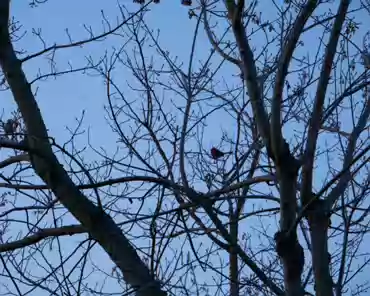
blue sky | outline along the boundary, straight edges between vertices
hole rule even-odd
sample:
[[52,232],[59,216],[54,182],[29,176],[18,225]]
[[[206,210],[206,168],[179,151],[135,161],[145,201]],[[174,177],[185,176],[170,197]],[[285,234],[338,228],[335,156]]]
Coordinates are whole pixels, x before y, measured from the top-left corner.
[[[105,84],[101,78],[76,73],[61,76],[56,79],[50,77],[47,81],[35,83],[33,90],[36,91],[36,97],[50,135],[62,144],[70,137],[67,127],[76,127],[76,118],[80,117],[85,109],[84,120],[81,129],[88,132],[75,139],[76,146],[82,148],[89,143],[97,149],[102,148],[112,154],[117,148],[117,138],[107,123],[107,115],[103,108],[107,103]],[[83,25],[91,26],[92,31],[97,34],[103,29],[101,9],[114,27],[118,13],[116,1],[67,0],[61,1],[50,0],[36,8],[30,8],[27,1],[12,1],[12,15],[22,24],[22,29],[26,34],[15,46],[17,50],[25,49],[29,55],[42,49],[42,42],[32,34],[32,28],[41,28],[43,39],[49,47],[55,43],[69,43],[65,30],[67,26],[73,41],[86,38],[88,34]],[[145,16],[146,22],[151,28],[160,30],[160,44],[174,56],[178,56],[183,63],[186,71],[196,22],[188,19],[188,9],[175,0],[163,0],[160,5],[150,5],[151,11]],[[101,57],[107,49],[109,55],[112,46],[119,47],[121,40],[117,38],[108,38],[107,40],[77,48],[63,50],[56,52],[57,69],[61,71],[69,69],[68,62],[77,68],[86,65],[85,55],[90,55],[95,59]],[[220,144],[221,130],[225,130],[234,137],[235,122],[225,114],[216,113],[207,120],[206,136],[203,140],[204,149],[208,150],[211,146]],[[29,81],[35,78],[39,70],[43,73],[48,72],[49,66],[44,56],[25,63],[24,68]],[[112,73],[128,98],[133,99],[138,95],[127,87],[128,83],[136,84],[131,75],[118,69]],[[201,60],[209,55],[209,43],[201,27],[197,44],[195,61]],[[109,274],[112,267],[108,258],[99,247],[95,247],[91,254],[94,262]],[[83,236],[74,236],[63,239],[62,253],[67,254],[72,253],[76,256],[82,251],[74,252],[77,243],[82,240]],[[315,52],[318,35],[309,35],[305,37],[305,44],[299,51]],[[15,105],[9,93],[2,93],[2,109],[5,115],[14,109]],[[315,171],[315,188],[323,181],[327,172],[327,168]],[[237,75],[238,71],[232,66],[225,66],[221,75],[231,80],[232,75]],[[49,261],[57,263],[60,259],[56,254],[55,247],[43,253]],[[83,152],[86,162],[100,159],[90,148]],[[128,1],[118,1],[118,3],[127,5],[128,11],[134,12],[139,6]],[[273,9],[266,5],[264,8],[265,18],[275,18]],[[199,276],[206,281],[212,282],[211,274],[199,271]],[[101,282],[101,274],[95,272],[89,280]],[[66,215],[62,224],[75,223],[72,218]],[[245,226],[253,227],[254,223],[258,223],[257,219],[250,219]],[[111,280],[109,287],[118,289],[115,280]],[[258,49],[261,39],[255,38],[253,43]],[[292,135],[291,126],[284,131],[288,137]],[[365,22],[365,14],[356,14],[358,22],[363,16]],[[321,143],[330,142],[332,137],[328,136]],[[268,228],[272,229],[277,226],[272,222]],[[72,260],[68,265],[72,266],[77,260]],[[193,143],[188,147],[198,149]],[[148,49],[148,53],[154,54],[154,50]],[[120,172],[114,172],[112,176],[118,176]],[[218,31],[225,27],[219,24]],[[204,190],[204,183],[198,187]],[[50,295],[42,292],[36,295]],[[220,59],[215,57],[215,64]],[[122,202],[127,207],[127,200]],[[225,145],[225,149],[233,148]],[[138,206],[132,204],[132,209]],[[202,242],[205,247],[208,242]],[[181,124],[181,117],[177,120]],[[344,122],[350,118],[343,118]],[[352,1],[355,7],[356,1]],[[12,228],[15,234],[16,228]],[[171,109],[169,105],[165,107]]]

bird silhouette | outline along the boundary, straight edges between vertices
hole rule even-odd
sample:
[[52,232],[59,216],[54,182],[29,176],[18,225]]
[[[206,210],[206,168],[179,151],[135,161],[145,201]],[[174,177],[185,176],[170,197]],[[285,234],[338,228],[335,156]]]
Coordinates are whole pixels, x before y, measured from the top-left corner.
[[212,147],[210,151],[211,153],[212,158],[214,159],[218,159],[223,157],[228,154],[232,154],[232,152],[223,152],[218,149],[214,147]]

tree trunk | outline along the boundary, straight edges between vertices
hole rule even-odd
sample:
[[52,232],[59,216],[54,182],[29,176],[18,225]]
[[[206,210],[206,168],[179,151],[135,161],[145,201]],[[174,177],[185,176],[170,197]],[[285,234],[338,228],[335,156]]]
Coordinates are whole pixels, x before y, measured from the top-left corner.
[[327,235],[330,218],[326,213],[326,202],[323,200],[317,200],[312,202],[307,211],[307,219],[309,224],[311,237],[312,253],[313,269],[315,280],[315,284],[316,296],[329,296],[333,295],[333,283],[329,268],[330,264],[330,256],[327,243],[328,239]]
[[68,210],[88,231],[92,238],[96,240],[108,254],[113,261],[121,270],[124,280],[136,290],[138,296],[146,296],[150,295],[165,296],[165,292],[161,290],[160,283],[153,278],[147,267],[142,261],[135,250],[111,217],[100,208],[94,205],[84,194],[80,192],[57,159],[52,150],[44,121],[30,86],[21,67],[21,63],[16,56],[10,39],[8,26],[9,16],[9,0],[0,0],[0,64],[21,113],[27,129],[27,136],[30,153],[31,163],[36,172],[48,186],[59,200]]

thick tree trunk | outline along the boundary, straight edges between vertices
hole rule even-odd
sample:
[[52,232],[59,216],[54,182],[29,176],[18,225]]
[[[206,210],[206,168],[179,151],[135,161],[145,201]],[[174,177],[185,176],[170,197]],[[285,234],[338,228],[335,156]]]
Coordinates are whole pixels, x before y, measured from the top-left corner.
[[330,220],[330,218],[327,213],[327,208],[325,200],[317,200],[312,202],[307,211],[307,215],[306,216],[309,224],[311,237],[313,270],[314,272],[316,296],[329,296],[333,295],[333,283],[329,268],[330,264],[330,256],[327,243],[328,239],[327,233]]
[[305,259],[303,249],[299,243],[294,225],[296,221],[296,210],[297,206],[296,201],[296,175],[288,174],[285,172],[280,172],[280,199],[281,197],[280,211],[281,215],[280,220],[280,231],[275,234],[276,250],[283,263],[284,273],[284,280],[286,295],[289,296],[298,296],[303,295],[304,290],[303,290],[301,282],[301,276],[303,271]]
[[[89,233],[102,247],[122,272],[124,280],[137,291],[137,295],[144,296],[152,295],[163,296],[167,294],[160,287],[160,283],[153,278],[148,269],[121,230],[110,217],[100,208],[96,206],[85,196],[80,192],[57,159],[53,152],[42,116],[30,86],[21,67],[21,63],[16,56],[10,38],[8,29],[9,11],[9,0],[0,0],[0,64],[21,113],[27,129],[28,144],[31,150],[31,161],[36,173],[40,176],[59,200],[78,221],[87,229]],[[32,151],[38,152],[34,155]]]

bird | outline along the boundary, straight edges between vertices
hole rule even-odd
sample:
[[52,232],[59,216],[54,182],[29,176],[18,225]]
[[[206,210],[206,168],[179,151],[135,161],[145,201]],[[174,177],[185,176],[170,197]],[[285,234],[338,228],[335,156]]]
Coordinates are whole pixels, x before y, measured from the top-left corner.
[[211,153],[212,158],[215,159],[215,160],[220,158],[223,157],[228,154],[232,154],[232,152],[223,152],[218,149],[214,147],[212,147],[210,151]]
[[192,5],[192,1],[190,0],[182,0],[181,4],[185,6],[191,6]]
[[3,122],[3,129],[6,137],[11,136],[9,137],[14,138],[16,132],[17,126],[18,128],[18,123],[17,121],[12,119],[8,119],[4,124]]

